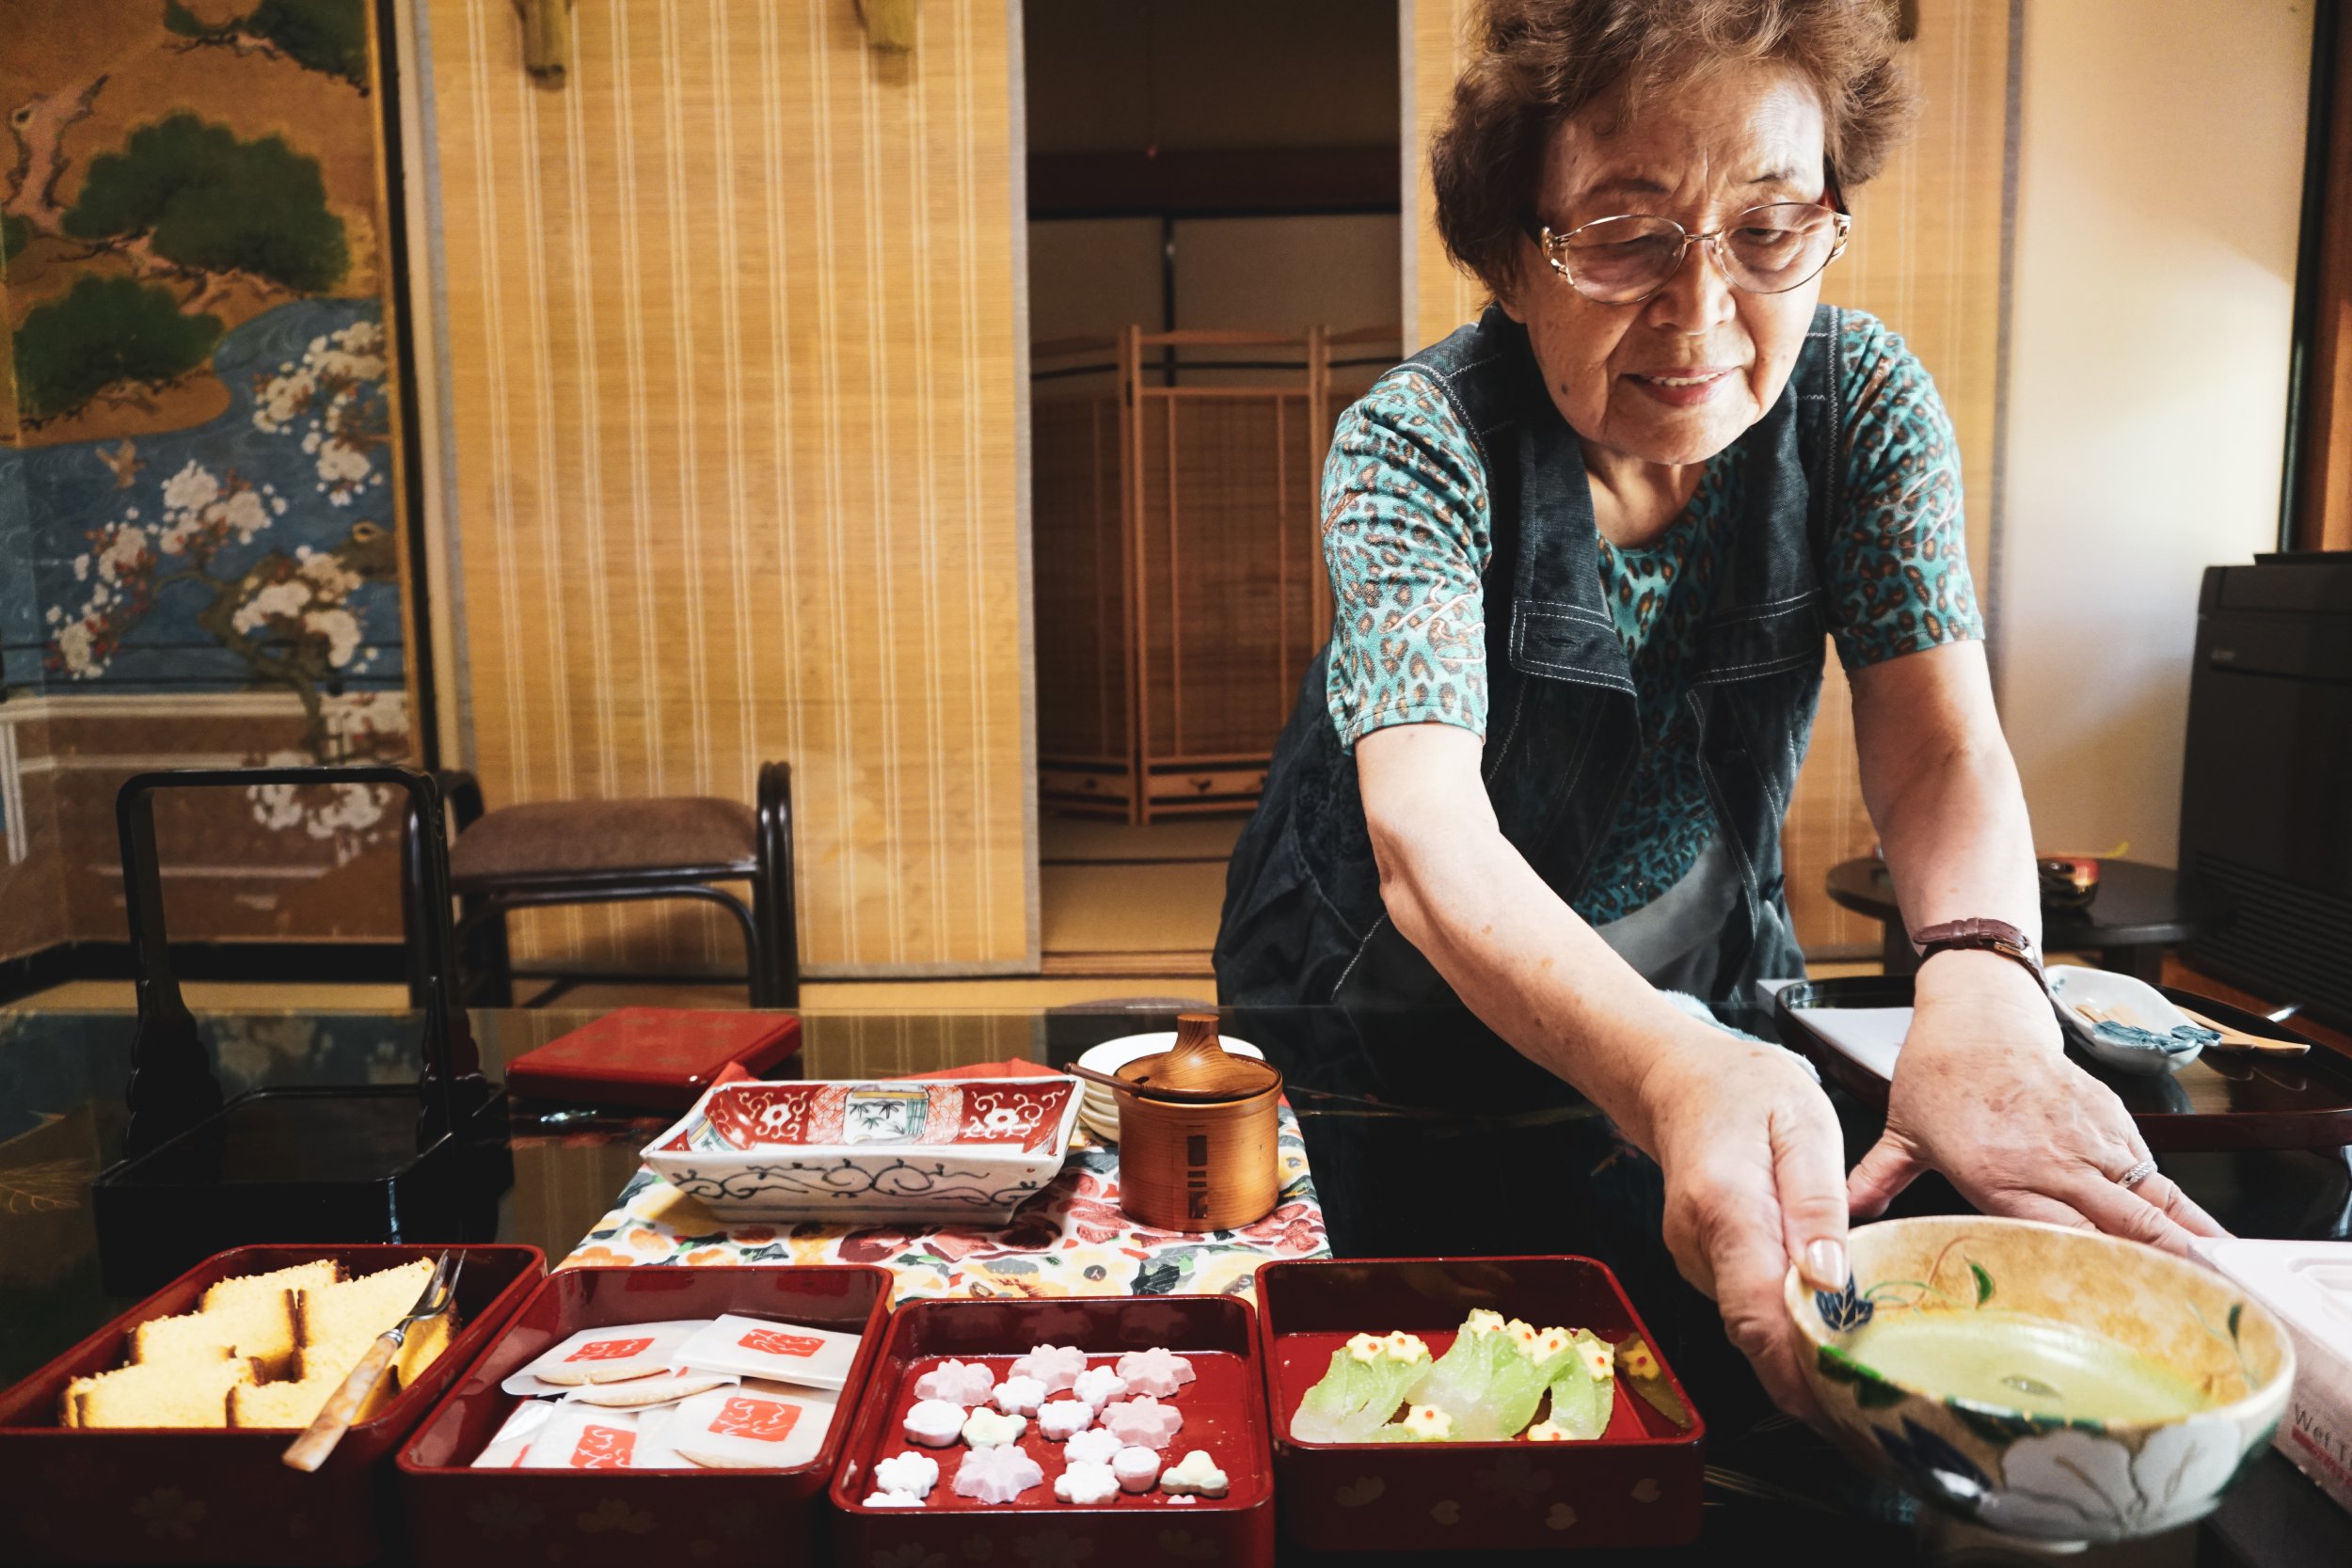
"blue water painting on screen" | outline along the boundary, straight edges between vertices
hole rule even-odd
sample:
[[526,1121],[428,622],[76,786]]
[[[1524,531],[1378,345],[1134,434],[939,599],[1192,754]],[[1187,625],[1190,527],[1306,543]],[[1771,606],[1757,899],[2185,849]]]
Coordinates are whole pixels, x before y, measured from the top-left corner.
[[8,685],[56,692],[296,691],[313,714],[326,696],[403,690],[405,676],[386,360],[378,302],[318,297],[281,305],[230,330],[217,345],[212,363],[230,400],[220,416],[183,430],[0,453],[0,639]]

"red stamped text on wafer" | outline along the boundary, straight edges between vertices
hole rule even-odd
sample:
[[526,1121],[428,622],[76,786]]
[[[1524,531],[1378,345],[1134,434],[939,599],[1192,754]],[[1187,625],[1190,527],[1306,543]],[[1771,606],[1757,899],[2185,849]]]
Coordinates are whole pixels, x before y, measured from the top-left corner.
[[569,1467],[585,1469],[626,1468],[629,1466],[636,1437],[632,1430],[589,1424],[583,1428],[567,1463]]
[[567,1362],[626,1359],[642,1354],[652,1347],[655,1342],[650,1337],[589,1342],[564,1358]]
[[796,1426],[802,1410],[796,1405],[741,1397],[728,1399],[707,1427],[712,1435],[742,1437],[762,1442],[779,1442],[785,1440]]
[[805,1358],[815,1354],[824,1347],[824,1340],[806,1337],[790,1335],[771,1330],[752,1330],[743,1335],[738,1342],[740,1347],[761,1354],[789,1357]]

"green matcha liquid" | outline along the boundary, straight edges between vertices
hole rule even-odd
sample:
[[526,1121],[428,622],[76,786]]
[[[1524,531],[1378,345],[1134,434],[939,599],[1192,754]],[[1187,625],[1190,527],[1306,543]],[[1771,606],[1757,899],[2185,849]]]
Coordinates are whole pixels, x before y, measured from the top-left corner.
[[1851,1359],[1899,1384],[1975,1402],[2069,1419],[2150,1421],[2174,1418],[2206,1407],[2208,1399],[2171,1370],[2103,1336],[2034,1315],[2001,1310],[1928,1311],[1889,1310],[1883,1306],[1872,1321],[1854,1333],[1843,1347]]

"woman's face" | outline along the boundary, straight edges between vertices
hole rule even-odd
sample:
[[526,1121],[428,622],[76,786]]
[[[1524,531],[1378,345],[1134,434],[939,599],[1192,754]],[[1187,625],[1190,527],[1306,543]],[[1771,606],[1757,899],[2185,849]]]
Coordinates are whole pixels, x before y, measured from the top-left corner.
[[[1675,276],[1646,302],[1613,305],[1591,301],[1553,270],[1532,238],[1522,248],[1518,286],[1503,309],[1527,328],[1557,408],[1590,448],[1654,464],[1699,463],[1725,449],[1772,406],[1802,349],[1820,289],[1818,277],[1784,294],[1753,294],[1733,290],[1701,245],[1691,245]],[[1622,93],[1606,96],[1562,123],[1549,144],[1535,204],[1536,222],[1561,234],[1599,218],[1630,214],[1669,217],[1692,233],[1716,231],[1750,207],[1779,201],[1819,201],[1824,191],[1824,129],[1819,100],[1802,82],[1774,67],[1740,64],[1643,94],[1629,110]]]

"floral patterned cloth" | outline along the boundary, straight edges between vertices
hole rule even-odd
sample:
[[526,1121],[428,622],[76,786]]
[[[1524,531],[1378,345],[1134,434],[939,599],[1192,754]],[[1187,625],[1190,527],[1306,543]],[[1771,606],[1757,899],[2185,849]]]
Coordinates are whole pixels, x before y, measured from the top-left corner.
[[1281,1108],[1278,1149],[1284,1181],[1277,1206],[1264,1219],[1237,1230],[1193,1234],[1140,1227],[1119,1207],[1119,1164],[1116,1149],[1073,1128],[1070,1156],[1057,1178],[1005,1227],[949,1227],[929,1231],[807,1223],[796,1226],[752,1225],[730,1229],[697,1202],[644,1168],[624,1188],[618,1203],[557,1266],[622,1265],[729,1266],[750,1263],[866,1263],[884,1265],[897,1276],[897,1298],[1216,1293],[1248,1296],[1260,1262],[1328,1256],[1324,1222],[1295,1117],[1286,1104]]
[[[1486,476],[1476,447],[1432,377],[1409,364],[1388,372],[1338,420],[1323,483],[1324,546],[1337,606],[1326,702],[1344,746],[1389,725],[1433,721],[1486,731],[1486,623],[1481,582],[1493,556]],[[1927,372],[1899,336],[1866,312],[1849,311],[1837,353],[1845,397],[1848,508],[1823,560],[1834,642],[1848,670],[1984,634],[1965,555],[1959,454],[1951,425]],[[1576,911],[1590,922],[1613,921],[1643,907],[1687,874],[1714,834],[1688,691],[1713,585],[1743,485],[1744,450],[1735,445],[1711,460],[1683,514],[1656,540],[1637,549],[1598,543],[1598,575],[1635,683],[1642,756]]]

